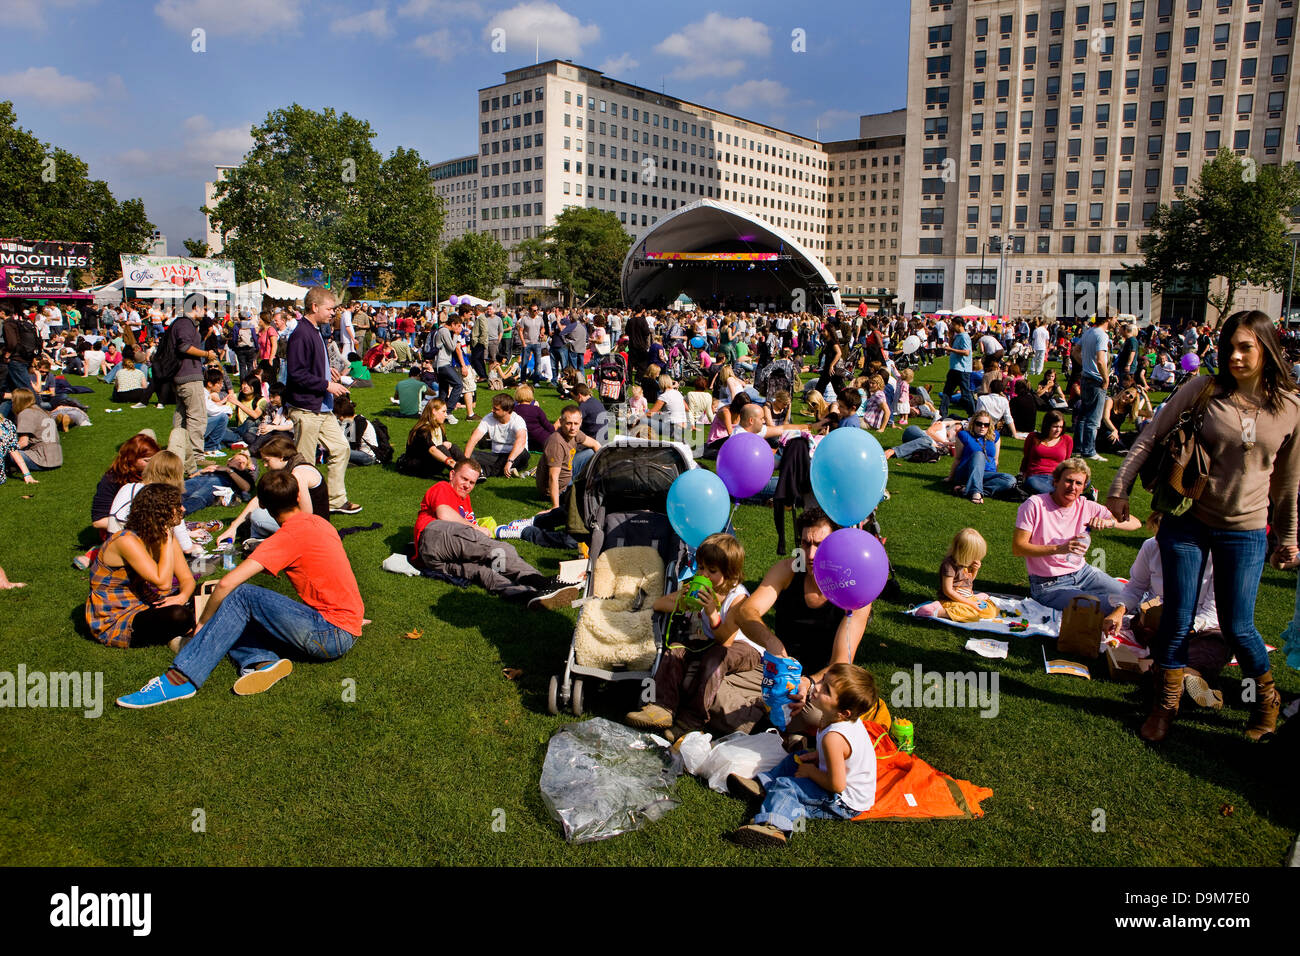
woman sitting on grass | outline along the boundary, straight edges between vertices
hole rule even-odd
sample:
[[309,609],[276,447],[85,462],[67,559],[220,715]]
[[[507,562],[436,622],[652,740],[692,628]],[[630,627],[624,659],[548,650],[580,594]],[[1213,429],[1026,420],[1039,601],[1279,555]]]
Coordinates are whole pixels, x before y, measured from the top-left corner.
[[12,391],[12,409],[14,421],[18,434],[18,452],[29,470],[51,470],[61,467],[64,458],[55,419],[37,404],[34,392],[25,388],[17,388]]
[[[164,484],[174,487],[184,495],[185,480],[183,459],[168,450],[161,450],[152,456],[143,470],[140,480],[124,484],[119,490],[112,503],[108,517],[107,530],[110,536],[119,532],[126,526],[136,498],[149,484]],[[183,517],[173,528],[173,534],[185,555],[194,556],[202,551],[192,540]]]
[[[290,469],[299,483],[299,508],[303,514],[315,514],[327,520],[330,513],[327,488],[319,470],[300,455],[291,437],[277,435],[262,445],[258,455],[269,469]],[[231,525],[218,539],[219,543],[228,540],[233,543],[239,528],[247,519],[251,538],[259,540],[269,537],[279,529],[279,525],[269,511],[261,507],[259,500],[254,495]]]
[[148,378],[145,372],[137,368],[134,361],[128,358],[122,360],[122,367],[115,378],[112,402],[130,402],[139,407],[144,407],[143,403],[150,393]]
[[171,529],[185,518],[179,491],[170,485],[154,484],[144,487],[136,497],[124,529],[112,535],[99,550],[91,571],[90,593],[86,603],[85,617],[93,638],[110,647],[133,647],[175,641],[194,630],[195,618],[191,599],[196,583]]
[[446,478],[454,464],[464,457],[463,450],[448,441],[445,434],[446,404],[441,398],[433,398],[426,405],[419,419],[408,435],[405,452],[397,462],[398,471],[430,480],[437,480]]

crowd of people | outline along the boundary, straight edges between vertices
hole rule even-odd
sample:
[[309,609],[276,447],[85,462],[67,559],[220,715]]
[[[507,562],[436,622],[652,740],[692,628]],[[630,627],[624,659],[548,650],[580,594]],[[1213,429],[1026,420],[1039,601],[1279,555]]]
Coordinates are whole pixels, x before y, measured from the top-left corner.
[[[713,534],[694,554],[712,589],[690,616],[702,654],[666,653],[656,676],[659,696],[625,720],[677,740],[694,729],[751,730],[762,721],[762,653],[797,658],[805,668],[786,741],[801,759],[731,788],[762,806],[736,839],[757,845],[785,842],[799,816],[852,817],[874,798],[874,758],[858,719],[880,705],[871,675],[853,664],[872,612],[846,613],[827,600],[810,568],[818,547],[838,526],[812,501],[805,475],[819,440],[836,429],[904,430],[885,458],[939,466],[938,483],[977,506],[991,496],[1019,502],[1009,548],[1025,561],[1028,596],[1056,610],[1085,595],[1103,603],[1108,633],[1126,628],[1146,641],[1158,666],[1157,693],[1141,735],[1152,742],[1165,738],[1184,692],[1212,706],[1212,683],[1234,650],[1258,689],[1246,732],[1254,740],[1276,730],[1280,703],[1253,610],[1264,562],[1296,567],[1297,497],[1300,480],[1300,365],[1284,352],[1274,323],[1258,312],[1236,313],[1217,330],[1087,322],[856,313],[834,316],[477,306],[396,309],[340,303],[329,290],[311,289],[299,307],[214,317],[201,304],[174,318],[136,303],[94,313],[24,315],[4,306],[0,446],[7,468],[27,482],[64,462],[59,431],[83,423],[70,376],[100,377],[118,402],[175,404],[168,441],[144,431],[126,438],[94,491],[90,518],[103,541],[76,561],[91,574],[85,616],[90,635],[112,648],[169,642],[176,656],[170,668],[118,704],[142,709],[194,696],[227,654],[236,665],[235,693],[261,693],[292,672],[291,657],[332,660],[352,649],[365,624],[363,599],[330,516],[363,510],[347,493],[348,468],[385,465],[432,483],[416,508],[407,566],[538,610],[566,607],[582,592],[524,562],[509,540],[586,554],[570,505],[592,456],[617,432],[681,442],[706,461],[740,431],[758,435],[776,447],[778,467],[756,500],[772,500],[784,556],[784,511],[797,505],[798,556],[781,558],[751,591],[743,584],[744,547],[732,534]],[[1195,414],[1208,461],[1205,492],[1177,513],[1159,515],[1126,585],[1086,562],[1092,533],[1142,528],[1127,506],[1132,485],[1183,413]],[[967,622],[989,613],[976,581],[991,528],[960,532],[940,565],[935,601],[920,612]],[[247,554],[198,608],[186,515],[237,498],[243,506],[217,543]],[[532,478],[537,513],[500,524],[477,517],[471,496],[479,482]],[[359,415],[352,392],[399,373],[389,414],[414,420],[399,455],[379,417]],[[1108,490],[1093,489],[1091,468],[1110,454],[1125,457]],[[298,602],[250,583],[262,571],[290,577]],[[917,382],[917,370],[936,361],[946,374],[936,395]],[[565,405],[553,422],[536,399],[552,388]],[[671,588],[654,606],[672,612],[682,596]],[[471,422],[463,448],[447,431]],[[1024,441],[1018,463],[1003,440]],[[1154,598],[1166,605],[1157,622],[1149,613]]]

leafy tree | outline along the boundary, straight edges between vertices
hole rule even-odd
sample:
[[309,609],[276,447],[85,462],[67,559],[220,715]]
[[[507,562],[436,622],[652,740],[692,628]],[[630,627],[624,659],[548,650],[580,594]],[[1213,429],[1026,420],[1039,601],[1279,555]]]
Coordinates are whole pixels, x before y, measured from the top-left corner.
[[87,163],[60,147],[51,147],[17,125],[17,116],[10,101],[0,101],[0,236],[29,239],[45,239],[93,243],[92,263],[100,281],[110,281],[120,275],[120,254],[144,253],[155,227],[146,217],[143,202],[137,198],[118,203],[104,181],[89,179]]
[[[467,232],[443,246],[439,262],[438,291],[444,297],[449,294],[467,294],[482,298],[491,298],[493,291],[507,280],[509,273],[508,253],[499,241],[489,233]],[[430,288],[427,281],[423,288],[426,294]]]
[[[1206,301],[1216,309],[1221,320],[1232,312],[1236,294],[1243,285],[1259,285],[1283,292],[1289,279],[1292,249],[1288,236],[1293,208],[1300,204],[1300,172],[1294,164],[1257,166],[1253,157],[1240,158],[1224,147],[1205,165],[1185,201],[1174,205],[1160,204],[1152,218],[1150,235],[1144,236],[1139,246],[1145,257],[1143,263],[1129,268],[1133,280],[1151,283],[1154,292],[1162,292],[1171,285],[1186,281],[1206,288]],[[1210,285],[1217,276],[1223,278],[1223,292],[1214,292]]]
[[187,238],[183,243],[188,256],[192,258],[208,258],[211,254],[209,248],[205,240]]
[[572,303],[593,298],[598,302],[610,304],[621,301],[621,266],[633,241],[613,212],[592,208],[570,207],[562,212],[539,239],[526,240],[519,245],[522,259],[519,275],[523,278],[552,278]]
[[398,149],[385,161],[369,142],[376,136],[367,122],[329,108],[320,113],[295,105],[269,113],[264,124],[252,130],[254,145],[241,164],[216,186],[214,207],[205,209],[223,235],[224,256],[235,261],[237,276],[257,275],[263,261],[268,274],[295,281],[297,268],[321,268],[340,288],[352,270],[381,266],[392,273],[397,286],[408,285],[431,264],[442,222],[442,202],[434,191],[430,168],[414,150]]

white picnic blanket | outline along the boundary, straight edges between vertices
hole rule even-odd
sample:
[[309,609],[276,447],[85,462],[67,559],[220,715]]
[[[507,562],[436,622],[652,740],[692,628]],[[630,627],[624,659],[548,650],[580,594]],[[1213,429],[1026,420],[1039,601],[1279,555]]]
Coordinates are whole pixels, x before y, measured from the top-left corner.
[[[1037,602],[1031,598],[1006,595],[988,595],[999,611],[999,615],[991,619],[962,623],[947,619],[915,615],[916,607],[905,613],[913,616],[958,628],[1022,637],[1035,636],[1059,637],[1061,613]],[[1014,630],[1011,625],[1026,625],[1023,629],[1018,627]]]

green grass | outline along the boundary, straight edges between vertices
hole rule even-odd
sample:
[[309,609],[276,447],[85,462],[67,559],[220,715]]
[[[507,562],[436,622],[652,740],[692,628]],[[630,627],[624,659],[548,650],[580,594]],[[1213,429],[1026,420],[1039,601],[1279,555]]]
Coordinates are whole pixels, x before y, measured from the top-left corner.
[[[106,649],[78,632],[88,580],[69,560],[95,539],[87,529],[90,494],[119,442],[144,425],[166,434],[171,409],[104,414],[107,390],[87,398],[95,425],[64,436],[66,465],[31,488],[13,480],[0,489],[0,565],[29,588],[0,594],[0,670],[102,671],[107,708],[98,720],[59,710],[0,710],[0,843],[7,863],[101,865],[746,864],[757,858],[723,839],[744,817],[741,805],[686,777],[677,785],[682,806],[642,831],[598,844],[569,847],[542,802],[537,782],[548,738],[567,719],[546,714],[547,680],[563,666],[576,612],[529,614],[478,591],[384,573],[379,563],[408,540],[424,482],[376,467],[349,470],[348,491],[366,510],[335,525],[383,523],[383,528],[344,539],[372,623],[349,655],[331,664],[303,664],[271,692],[244,700],[229,693],[234,671],[224,662],[195,699],[139,713],[113,708],[111,699],[136,689],[170,662],[166,649]],[[968,523],[980,528],[991,545],[979,582],[985,590],[1025,592],[1025,564],[1009,554],[1015,505],[991,500],[980,509],[943,492],[947,466],[893,462],[891,498],[879,511],[905,604],[880,603],[857,657],[887,690],[895,670],[999,670],[1000,714],[984,720],[976,710],[900,709],[915,723],[919,754],[942,770],[994,789],[983,819],[975,822],[817,824],[764,862],[920,865],[1277,865],[1300,824],[1300,809],[1281,791],[1266,749],[1243,742],[1244,708],[1184,714],[1164,747],[1148,748],[1135,735],[1140,710],[1134,685],[1045,676],[1037,639],[1015,639],[1008,661],[988,662],[964,651],[965,632],[904,617],[902,608],[933,597],[940,561],[953,534]],[[751,587],[777,557],[770,510],[742,506],[735,518]],[[497,479],[475,491],[476,511],[505,520],[537,511],[532,482]],[[1272,643],[1291,616],[1296,576],[1265,570],[1257,626]],[[1141,532],[1095,534],[1112,573],[1125,573],[1144,537]],[[588,687],[589,712],[616,719],[632,705],[627,686]],[[383,376],[373,390],[353,393],[364,414],[386,408],[396,376]],[[520,554],[549,573],[563,556],[520,543]],[[1279,653],[1272,656],[1284,692],[1300,691]],[[1004,470],[1015,471],[1021,443],[1006,441]],[[410,423],[389,417],[394,443],[400,450]],[[1105,489],[1118,460],[1099,467],[1096,482]],[[1106,832],[1093,831],[1095,808],[1106,811]],[[193,832],[194,810],[206,814],[206,833]],[[937,365],[919,376],[929,386],[942,379]],[[525,670],[516,683],[501,676],[505,665]],[[342,700],[347,680],[356,681],[355,703]],[[542,402],[553,415],[560,405],[549,389]],[[464,422],[450,431],[462,444],[470,429]],[[202,516],[234,517],[217,507]],[[1146,514],[1140,489],[1134,511]]]

